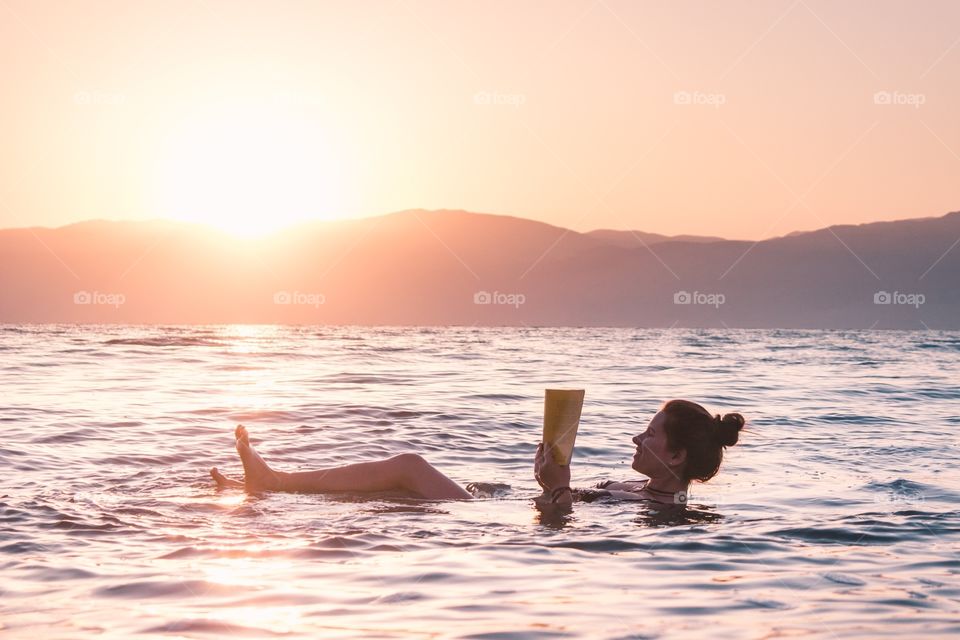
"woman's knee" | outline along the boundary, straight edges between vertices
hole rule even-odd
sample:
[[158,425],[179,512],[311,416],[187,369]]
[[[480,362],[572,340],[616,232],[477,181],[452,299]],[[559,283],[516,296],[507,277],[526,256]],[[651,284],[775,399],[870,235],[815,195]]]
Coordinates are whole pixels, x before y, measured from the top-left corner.
[[422,468],[430,465],[420,454],[414,453],[402,453],[390,459],[399,465],[413,469]]

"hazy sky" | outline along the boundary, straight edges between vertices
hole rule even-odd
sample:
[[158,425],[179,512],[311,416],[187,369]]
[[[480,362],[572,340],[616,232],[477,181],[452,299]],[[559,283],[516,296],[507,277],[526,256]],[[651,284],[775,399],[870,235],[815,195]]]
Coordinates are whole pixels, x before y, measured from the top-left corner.
[[580,230],[605,227],[757,238],[833,224],[938,215],[960,207],[960,2],[829,2],[818,0],[667,2],[616,1],[548,2],[221,2],[217,0],[84,2],[0,0],[0,226],[59,225],[85,219],[177,217],[241,228],[266,229],[300,218],[372,215],[408,208],[456,208],[534,218]]

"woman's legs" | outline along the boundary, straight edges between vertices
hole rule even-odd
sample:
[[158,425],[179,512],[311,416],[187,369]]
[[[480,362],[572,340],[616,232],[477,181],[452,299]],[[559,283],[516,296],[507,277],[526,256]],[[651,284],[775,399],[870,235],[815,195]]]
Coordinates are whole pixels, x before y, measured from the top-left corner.
[[[262,491],[266,490],[315,493],[344,491],[351,492],[368,492],[392,490],[407,490],[427,499],[471,499],[471,495],[431,465],[418,454],[401,454],[387,460],[359,463],[334,468],[304,472],[278,472],[270,468],[251,446],[246,428],[241,425],[236,428],[237,449],[243,463],[245,475],[244,487],[249,491]],[[219,486],[239,486],[239,482],[225,477],[214,468],[210,473]]]
[[287,491],[320,493],[324,492],[345,491],[370,492],[401,489],[410,491],[426,499],[441,499],[472,498],[470,494],[436,469],[418,454],[406,453],[385,460],[352,464],[340,467],[314,471],[286,473],[280,472],[282,490]]

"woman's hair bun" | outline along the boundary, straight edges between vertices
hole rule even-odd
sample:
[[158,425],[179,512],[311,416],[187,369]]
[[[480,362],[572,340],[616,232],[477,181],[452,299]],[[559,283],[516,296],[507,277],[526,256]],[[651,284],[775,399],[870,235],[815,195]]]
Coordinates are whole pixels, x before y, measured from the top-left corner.
[[735,445],[738,441],[739,433],[745,424],[745,420],[741,414],[737,413],[729,413],[722,416],[717,415],[715,419],[716,423],[716,439],[719,444],[726,447]]

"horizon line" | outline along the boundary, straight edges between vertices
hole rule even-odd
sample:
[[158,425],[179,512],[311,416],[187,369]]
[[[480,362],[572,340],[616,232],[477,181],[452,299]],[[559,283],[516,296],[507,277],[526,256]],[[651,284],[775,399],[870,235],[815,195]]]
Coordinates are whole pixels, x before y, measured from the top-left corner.
[[618,229],[602,227],[581,231],[542,220],[524,217],[519,215],[473,211],[456,208],[427,209],[423,208],[409,208],[389,212],[337,218],[315,218],[305,219],[253,236],[245,236],[208,222],[201,222],[172,217],[134,218],[87,218],[56,226],[37,225],[14,227],[0,227],[0,232],[23,230],[45,230],[54,231],[77,225],[95,223],[121,223],[140,224],[161,223],[202,228],[222,235],[252,240],[273,237],[307,225],[350,223],[408,213],[449,213],[501,218],[509,218],[541,224],[570,232],[586,235],[597,232],[636,233],[656,235],[669,239],[688,237],[709,238],[714,241],[747,242],[759,242],[801,234],[811,233],[839,227],[862,227],[872,225],[936,219],[959,213],[960,209],[946,212],[940,215],[930,215],[855,223],[838,223],[810,229],[797,229],[783,234],[754,239],[731,238],[690,232],[675,234],[670,234],[634,228]]

